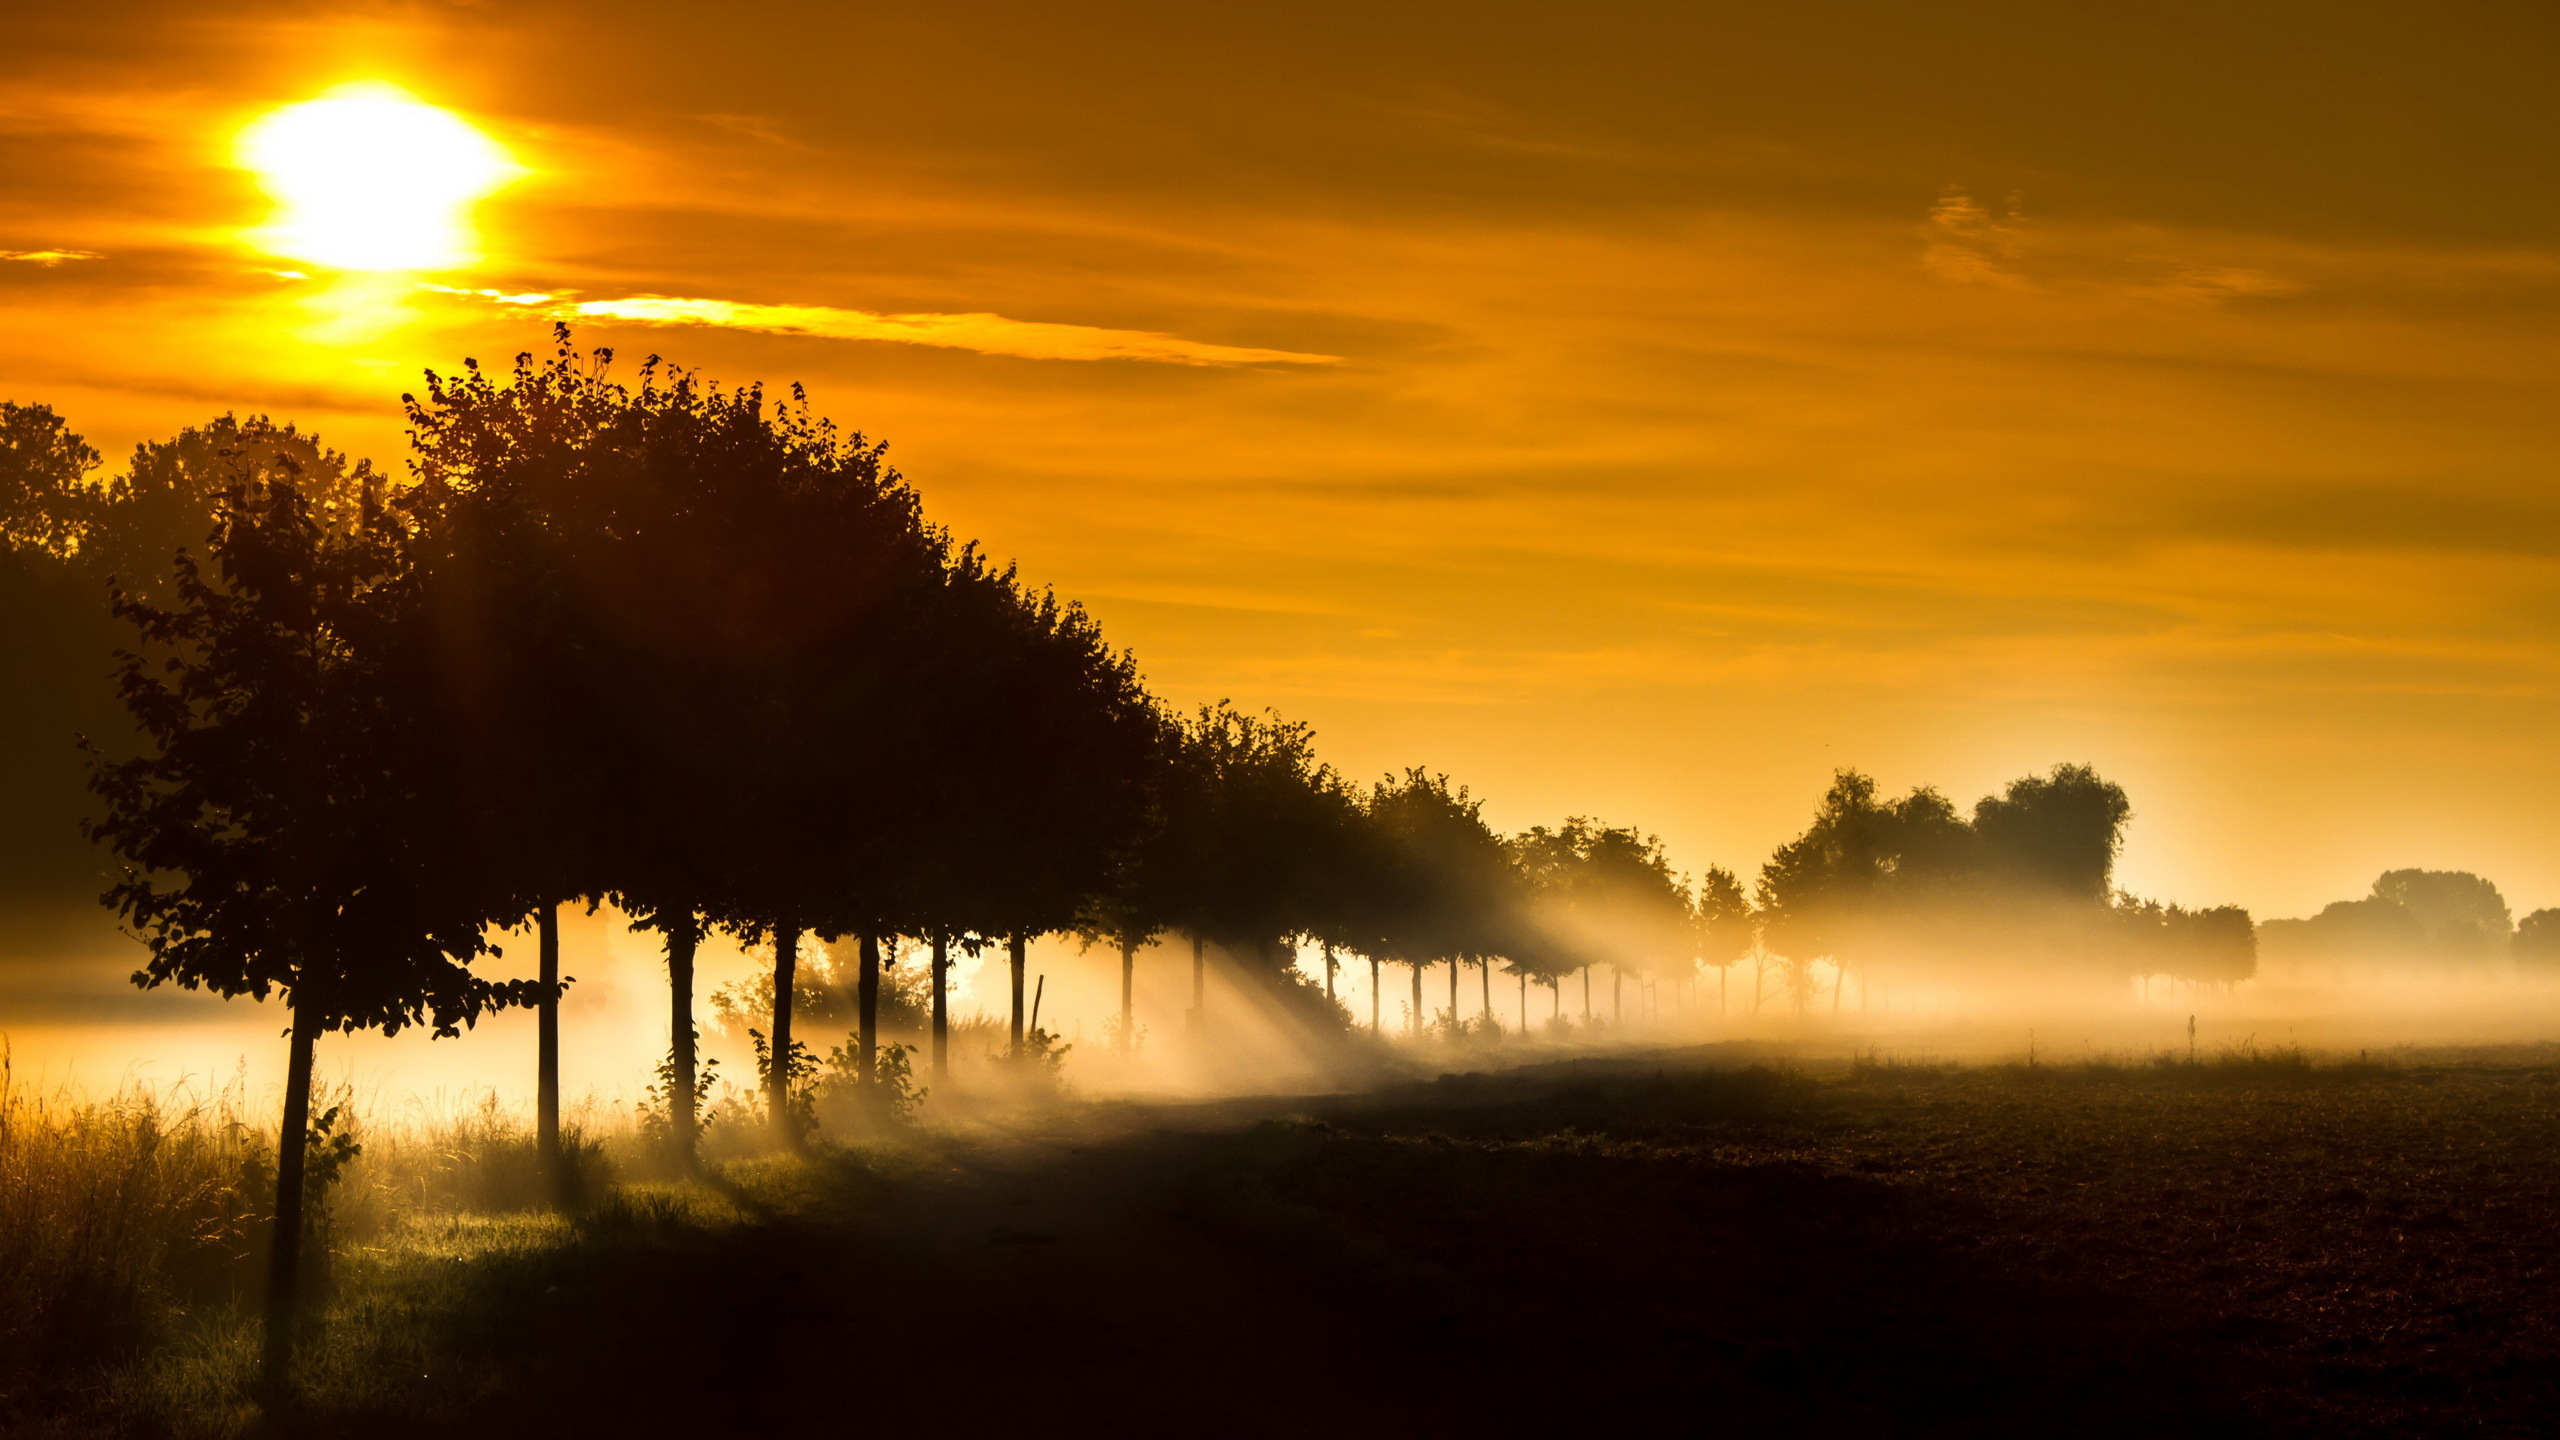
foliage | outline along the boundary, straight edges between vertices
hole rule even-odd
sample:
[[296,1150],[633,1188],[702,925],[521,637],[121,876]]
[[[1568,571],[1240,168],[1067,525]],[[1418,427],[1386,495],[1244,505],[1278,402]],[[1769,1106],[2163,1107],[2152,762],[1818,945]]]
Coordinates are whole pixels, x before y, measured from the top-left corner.
[[1410,966],[1482,958],[1517,952],[1522,935],[1517,923],[1518,890],[1510,855],[1481,816],[1482,802],[1445,775],[1414,768],[1377,782],[1362,800],[1367,842],[1346,868],[1345,884],[1358,887],[1351,907],[1356,927],[1345,938],[1355,947]]
[[1602,962],[1636,974],[1685,969],[1696,953],[1697,938],[1689,893],[1671,870],[1658,839],[1631,828],[1610,826],[1586,817],[1572,817],[1559,828],[1533,827],[1508,845],[1526,894],[1521,941],[1512,955],[1514,966],[1549,981]]
[[930,1091],[915,1083],[913,1060],[917,1048],[900,1042],[879,1046],[874,1053],[873,1079],[867,1087],[861,1082],[858,1046],[850,1042],[832,1047],[816,1082],[816,1099],[850,1101],[870,1118],[901,1124],[911,1121]]
[[1757,915],[1741,883],[1731,871],[1713,866],[1700,878],[1694,904],[1699,957],[1708,965],[1724,969],[1750,954],[1757,940]]
[[100,464],[100,454],[48,407],[0,402],[0,548],[64,556],[78,549],[95,499],[85,477]]
[[2540,968],[2560,966],[2560,908],[2545,908],[2531,913],[2519,922],[2511,942],[2513,953],[2518,961]]
[[[646,1090],[637,1111],[639,1131],[651,1150],[672,1152],[682,1145],[674,1130],[674,1102],[679,1092],[677,1061],[672,1053],[660,1061],[655,1072],[655,1081]],[[709,1104],[718,1081],[716,1059],[701,1060],[693,1076],[692,1099],[697,1128],[708,1129],[721,1118],[720,1112]]]
[[2170,972],[2193,978],[2232,979],[2250,974],[2255,947],[2233,930],[2247,927],[2247,914],[2229,907],[2197,912],[2130,899],[2111,904],[2113,868],[2132,809],[2123,791],[2085,765],[2065,765],[2011,782],[2001,794],[1982,797],[1968,818],[1936,790],[1923,787],[1887,800],[1872,778],[1853,770],[1839,771],[1806,832],[1779,848],[1760,873],[1758,892],[1762,943],[1782,960],[1801,997],[1811,961],[1828,958],[1843,968],[2027,965],[2074,967],[2087,974]]
[[490,949],[485,926],[508,917],[455,875],[471,844],[441,800],[452,791],[445,755],[423,719],[415,626],[405,626],[404,534],[374,500],[342,532],[325,529],[308,495],[281,481],[227,493],[214,540],[215,574],[179,558],[174,609],[121,595],[115,605],[161,662],[128,652],[120,663],[120,693],[150,743],[142,756],[99,762],[92,781],[106,811],[89,829],[129,865],[107,898],[151,950],[135,983],[209,989],[226,997],[284,992],[328,1029],[397,1031],[420,1022],[449,1035],[487,1010],[534,999],[531,982],[489,982],[467,968]]
[[2270,920],[2262,928],[2271,955],[2287,959],[2333,962],[2484,961],[2510,945],[2516,928],[2502,894],[2490,880],[2467,872],[2403,869],[2382,873],[2362,899],[2334,902],[2307,920]]

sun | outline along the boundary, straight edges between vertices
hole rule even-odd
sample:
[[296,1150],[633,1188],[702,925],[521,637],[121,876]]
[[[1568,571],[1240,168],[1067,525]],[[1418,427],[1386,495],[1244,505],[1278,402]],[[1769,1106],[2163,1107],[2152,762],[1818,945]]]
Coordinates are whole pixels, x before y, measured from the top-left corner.
[[256,175],[281,208],[269,225],[247,233],[255,245],[281,256],[341,270],[382,272],[450,269],[476,258],[471,208],[475,201],[526,172],[504,148],[461,117],[382,82],[358,82],[267,113],[238,137],[237,161]]

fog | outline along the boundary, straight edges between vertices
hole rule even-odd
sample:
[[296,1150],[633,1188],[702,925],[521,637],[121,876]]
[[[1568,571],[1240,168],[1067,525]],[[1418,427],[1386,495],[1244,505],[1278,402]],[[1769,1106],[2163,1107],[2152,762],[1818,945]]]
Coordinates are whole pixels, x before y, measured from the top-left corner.
[[[1612,1052],[1745,1041],[1778,1063],[1851,1057],[1980,1063],[2131,1062],[2293,1047],[2333,1056],[2560,1040],[2560,978],[2509,956],[2264,954],[2248,979],[2209,984],[2158,973],[2099,977],[2034,949],[1966,956],[1873,949],[1852,966],[1755,954],[1726,966],[1588,967],[1551,984],[1491,963],[1444,964],[1424,965],[1418,1028],[1411,966],[1381,964],[1344,952],[1332,977],[1337,1026],[1322,1024],[1323,952],[1310,944],[1296,951],[1296,1005],[1280,1003],[1275,984],[1216,945],[1204,946],[1204,1004],[1194,1013],[1191,943],[1177,934],[1137,953],[1134,969],[1135,1042],[1124,1056],[1117,1043],[1119,954],[1052,936],[1030,946],[1025,985],[1041,1026],[1066,1046],[1058,1074],[1067,1092],[1090,1099],[1327,1092],[1452,1071],[1476,1071]],[[136,992],[125,978],[142,951],[101,922],[16,928],[44,949],[17,951],[0,970],[0,1025],[18,1081],[93,1096],[135,1086],[196,1092],[237,1086],[257,1105],[279,1092],[285,1054],[279,1005],[170,991]],[[628,1118],[668,1046],[668,993],[657,938],[610,910],[563,913],[562,1088],[571,1108],[605,1124]],[[459,1037],[331,1035],[319,1047],[319,1076],[384,1118],[486,1103],[530,1113],[535,1018],[519,1010],[492,1015]],[[921,1031],[885,1011],[882,1042],[913,1045],[928,1112],[950,1114],[1001,1091],[1007,981],[1002,947],[953,955],[951,1074],[930,1074]],[[701,950],[696,1010],[721,1089],[745,1089],[755,1066],[746,1026],[764,1024],[748,988],[771,973],[771,953],[714,936]],[[851,1029],[809,998],[839,983],[824,946],[803,956],[799,1034],[822,1059]],[[509,935],[493,973],[524,974],[533,962],[530,936]],[[920,989],[921,949],[900,949],[885,988]]]

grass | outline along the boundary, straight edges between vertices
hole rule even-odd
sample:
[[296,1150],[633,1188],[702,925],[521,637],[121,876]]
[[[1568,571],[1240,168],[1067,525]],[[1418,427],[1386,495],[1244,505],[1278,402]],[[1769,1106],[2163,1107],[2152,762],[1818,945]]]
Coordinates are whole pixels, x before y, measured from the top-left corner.
[[28,1093],[0,1054],[0,1418],[57,1403],[89,1364],[160,1341],[193,1313],[226,1307],[239,1293],[266,1209],[255,1194],[270,1154],[261,1135],[240,1122],[236,1091],[199,1099],[130,1094],[88,1103]]

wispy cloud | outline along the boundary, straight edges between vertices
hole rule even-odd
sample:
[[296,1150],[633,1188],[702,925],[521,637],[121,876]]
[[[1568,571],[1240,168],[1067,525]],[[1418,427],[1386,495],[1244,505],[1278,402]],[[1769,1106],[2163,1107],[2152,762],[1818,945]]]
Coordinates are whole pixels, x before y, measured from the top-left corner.
[[0,250],[0,261],[28,263],[46,267],[57,266],[67,261],[89,260],[103,258],[98,252],[74,249],[44,249],[40,250]]
[[1129,360],[1199,366],[1232,366],[1270,364],[1322,365],[1339,363],[1339,356],[1201,342],[1166,333],[1018,320],[991,313],[926,313],[886,314],[819,306],[751,304],[718,300],[647,295],[619,299],[567,300],[551,295],[505,295],[471,291],[501,304],[536,308],[560,318],[605,320],[652,325],[701,326],[860,341],[877,341],[971,350],[986,354],[1057,360]]
[[2202,301],[2287,297],[2301,293],[2304,285],[2287,276],[2194,253],[2200,244],[2210,249],[2211,241],[2133,225],[2032,226],[2015,196],[1997,213],[1960,189],[1949,188],[1932,204],[1922,259],[1925,268],[1945,282],[2039,292],[2075,289],[2163,299]]

